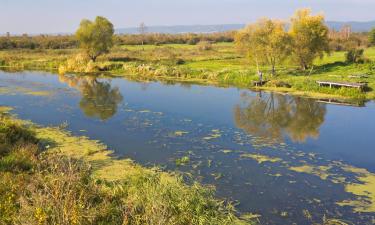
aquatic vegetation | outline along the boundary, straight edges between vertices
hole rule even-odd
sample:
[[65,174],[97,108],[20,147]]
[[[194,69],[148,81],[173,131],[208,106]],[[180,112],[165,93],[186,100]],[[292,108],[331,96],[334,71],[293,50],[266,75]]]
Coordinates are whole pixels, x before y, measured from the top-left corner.
[[358,199],[354,200],[349,200],[342,202],[338,203],[339,205],[344,206],[352,206],[356,212],[368,212],[375,213],[375,174],[367,171],[366,169],[358,168],[351,166],[346,165],[342,168],[346,171],[355,174],[359,182],[353,182],[345,184],[345,190],[348,192],[358,196]]
[[0,88],[0,94],[7,95],[12,95],[19,94],[35,96],[52,96],[53,94],[52,92],[48,91],[36,90],[29,88],[22,87],[18,86],[19,87],[14,87],[12,88],[8,87],[4,87]]
[[221,150],[221,152],[225,153],[223,154],[228,154],[234,152],[233,150],[223,149],[225,150]]
[[[365,169],[352,166],[348,165],[338,162],[334,162],[324,166],[305,165],[289,167],[290,170],[300,173],[305,173],[314,175],[319,177],[323,180],[327,180],[336,184],[339,184],[344,186],[346,192],[354,194],[356,197],[353,199],[345,200],[337,203],[338,205],[343,206],[352,206],[355,212],[370,213],[375,212],[375,174],[369,172]],[[342,173],[332,172],[329,170],[333,170],[333,166],[335,169],[342,170]],[[345,175],[345,172],[350,173]]]
[[240,157],[243,158],[250,158],[255,160],[260,164],[264,163],[265,162],[269,162],[273,163],[278,162],[282,160],[281,158],[271,157],[265,155],[257,154],[253,154],[248,153],[244,154],[241,154]]
[[176,136],[182,136],[189,133],[190,132],[184,131],[175,131],[174,134]]
[[300,166],[295,166],[288,168],[291,170],[296,172],[303,173],[311,174],[315,175],[319,177],[323,180],[326,180],[330,175],[330,173],[328,171],[332,168],[329,166],[319,166],[307,165],[304,165]]
[[188,156],[184,156],[180,158],[175,160],[176,165],[178,166],[182,166],[188,164],[190,161],[190,157]]
[[208,135],[210,136],[203,137],[203,140],[210,140],[219,138],[223,135],[220,133],[221,131],[217,129],[213,129],[212,131],[211,129],[211,134]]

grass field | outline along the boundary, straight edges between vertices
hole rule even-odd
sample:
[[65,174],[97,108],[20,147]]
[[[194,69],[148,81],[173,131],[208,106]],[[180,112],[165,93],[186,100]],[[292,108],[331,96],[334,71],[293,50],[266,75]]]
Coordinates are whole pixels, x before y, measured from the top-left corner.
[[[217,43],[203,46],[199,45],[174,44],[160,45],[129,45],[115,46],[109,54],[100,57],[96,63],[89,66],[85,63],[73,60],[80,51],[76,49],[50,50],[12,50],[0,51],[0,66],[7,68],[13,68],[56,71],[60,66],[64,64],[64,72],[95,72],[102,71],[109,72],[117,76],[129,76],[135,79],[169,80],[194,82],[221,85],[227,85],[245,88],[253,88],[253,81],[258,80],[255,67],[241,54],[237,50],[233,43]],[[375,77],[375,48],[370,48],[365,51],[365,57],[371,61],[363,64],[345,64],[345,52],[335,52],[315,61],[312,71],[300,71],[296,66],[289,62],[279,66],[275,77],[271,76],[269,67],[261,67],[266,79],[271,81],[260,89],[286,92],[318,98],[341,98],[364,99],[375,99]],[[363,93],[357,90],[349,89],[330,89],[316,85],[316,80],[322,80],[348,82],[368,82],[369,89]],[[351,75],[366,75],[368,78],[350,78]]]

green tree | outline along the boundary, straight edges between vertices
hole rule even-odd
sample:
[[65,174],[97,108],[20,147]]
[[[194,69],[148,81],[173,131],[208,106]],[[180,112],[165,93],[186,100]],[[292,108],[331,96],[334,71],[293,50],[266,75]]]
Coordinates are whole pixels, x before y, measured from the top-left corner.
[[374,28],[370,31],[369,36],[369,41],[371,45],[375,45],[375,28]]
[[237,46],[241,49],[246,51],[251,61],[256,64],[259,72],[259,64],[266,65],[264,64],[270,65],[272,70],[272,74],[274,75],[276,71],[275,69],[278,64],[285,60],[290,52],[290,47],[291,39],[285,29],[285,24],[280,21],[265,18],[257,21],[256,23],[248,25],[246,28],[237,33],[235,39]]
[[114,29],[113,25],[110,21],[103,17],[97,16],[94,22],[86,19],[81,21],[80,26],[76,33],[76,36],[80,44],[80,46],[91,60],[96,61],[97,57],[105,53],[108,53],[110,49],[113,45],[113,41]]
[[297,11],[291,20],[291,27],[289,32],[293,40],[293,45],[292,52],[295,59],[300,65],[301,69],[305,70],[312,65],[313,62],[316,57],[324,57],[324,52],[329,53],[329,39],[328,35],[329,31],[328,27],[325,25],[324,16],[320,15],[313,16],[310,9],[302,9]]

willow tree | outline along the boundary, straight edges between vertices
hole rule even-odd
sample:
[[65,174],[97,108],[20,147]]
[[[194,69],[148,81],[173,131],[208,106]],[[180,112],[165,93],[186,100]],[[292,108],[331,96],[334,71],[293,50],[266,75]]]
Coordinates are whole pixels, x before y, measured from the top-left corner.
[[255,24],[250,24],[245,28],[237,33],[235,39],[237,45],[241,50],[246,52],[251,62],[256,65],[259,73],[259,65],[267,65],[271,66],[272,74],[275,74],[276,70],[276,66],[284,61],[290,52],[291,39],[286,31],[284,23],[280,21],[265,18],[258,20]]
[[325,52],[329,54],[329,36],[328,38],[329,28],[325,24],[325,20],[323,15],[311,15],[311,9],[302,9],[297,11],[291,20],[291,27],[289,33],[293,40],[293,46],[292,51],[294,58],[303,70],[305,70],[309,68],[317,57],[323,57]]
[[76,32],[76,36],[79,42],[80,46],[91,60],[96,61],[97,57],[105,53],[108,53],[110,49],[113,45],[113,41],[114,29],[113,25],[110,21],[103,17],[97,16],[94,22],[86,19],[81,21],[79,29]]

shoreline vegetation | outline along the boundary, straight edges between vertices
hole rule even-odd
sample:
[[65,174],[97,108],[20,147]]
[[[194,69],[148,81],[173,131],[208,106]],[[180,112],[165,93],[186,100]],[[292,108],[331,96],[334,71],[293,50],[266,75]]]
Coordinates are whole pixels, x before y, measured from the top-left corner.
[[[109,54],[98,58],[96,62],[89,61],[82,55],[78,49],[62,50],[6,50],[0,51],[0,69],[7,71],[34,70],[65,74],[65,73],[84,74],[109,74],[116,77],[123,77],[140,81],[169,81],[194,83],[208,85],[227,86],[257,90],[262,90],[286,93],[314,98],[353,100],[375,100],[375,75],[375,63],[371,62],[360,64],[345,63],[345,52],[336,52],[326,56],[322,59],[316,60],[316,66],[309,71],[302,71],[287,65],[280,67],[276,76],[272,76],[270,72],[265,74],[263,79],[268,81],[263,87],[255,87],[253,83],[259,79],[256,73],[256,68],[249,66],[246,58],[236,55],[235,46],[231,43],[216,43],[211,45],[212,50],[196,51],[197,46],[192,45],[169,44],[164,46],[146,45],[147,50],[142,50],[142,46],[118,46]],[[319,80],[325,80],[341,82],[367,82],[369,88],[363,92],[355,89],[347,88],[335,88],[321,87],[315,82]],[[146,59],[148,53],[152,59],[155,51],[160,51],[167,55],[162,60]],[[365,55],[371,59],[375,59],[375,48],[370,48],[365,50]],[[198,54],[202,59],[189,59],[189,54]],[[171,53],[180,54],[180,59],[173,56],[167,56]],[[132,55],[142,55],[138,58],[128,60]],[[221,52],[227,52],[233,56],[222,56]],[[126,57],[121,61],[117,58]],[[120,54],[124,56],[114,56]]]
[[0,106],[0,143],[1,147],[0,170],[0,220],[7,224],[21,223],[30,224],[254,224],[254,215],[250,214],[243,215],[241,219],[237,218],[234,207],[229,203],[214,198],[214,187],[206,187],[194,182],[188,185],[179,174],[161,171],[156,168],[145,168],[136,164],[130,160],[114,158],[104,145],[97,141],[91,140],[85,137],[76,137],[58,127],[41,127],[30,122],[18,119],[10,114],[11,107]]
[[[136,35],[115,35],[112,23],[105,18],[99,16],[93,21],[83,19],[75,36],[30,36],[26,35],[0,37],[0,67],[4,70],[36,70],[51,71],[61,74],[69,73],[82,74],[99,74],[103,73],[143,81],[160,80],[170,82],[185,82],[280,92],[320,99],[333,99],[363,101],[375,99],[375,48],[370,46],[375,45],[375,30],[369,33],[353,33],[345,26],[341,31],[329,30],[322,15],[311,15],[311,11],[307,9],[296,10],[288,23],[264,18],[239,31],[205,34],[155,34],[142,32]],[[316,81],[321,81],[368,84],[365,89],[320,87]],[[260,73],[265,84],[260,87],[256,85],[260,78]]]

